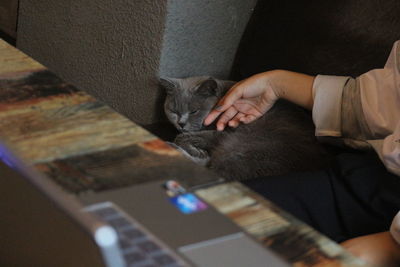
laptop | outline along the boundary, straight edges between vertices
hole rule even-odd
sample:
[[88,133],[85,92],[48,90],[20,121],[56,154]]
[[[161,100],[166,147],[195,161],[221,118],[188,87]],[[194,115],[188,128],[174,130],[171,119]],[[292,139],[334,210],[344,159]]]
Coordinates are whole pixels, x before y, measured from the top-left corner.
[[2,214],[0,221],[0,266],[131,266],[144,267],[157,266],[174,267],[187,266],[216,267],[227,266],[231,267],[256,266],[290,266],[283,259],[264,247],[239,227],[203,200],[193,191],[189,191],[182,186],[179,181],[169,180],[154,181],[121,188],[76,196],[66,192],[53,181],[31,167],[27,166],[4,145],[0,142],[0,210]]

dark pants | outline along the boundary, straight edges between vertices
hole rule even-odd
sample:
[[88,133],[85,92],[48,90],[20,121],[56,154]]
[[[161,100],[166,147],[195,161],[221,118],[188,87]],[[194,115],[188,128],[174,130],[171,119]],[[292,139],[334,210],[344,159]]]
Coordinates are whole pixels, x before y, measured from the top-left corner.
[[384,231],[388,231],[393,218],[400,209],[400,177],[388,172],[375,153],[347,153],[338,155],[333,167],[327,170],[307,173],[294,174],[285,176],[260,178],[244,182],[244,184],[265,197],[303,221],[334,240],[339,242],[359,236]]

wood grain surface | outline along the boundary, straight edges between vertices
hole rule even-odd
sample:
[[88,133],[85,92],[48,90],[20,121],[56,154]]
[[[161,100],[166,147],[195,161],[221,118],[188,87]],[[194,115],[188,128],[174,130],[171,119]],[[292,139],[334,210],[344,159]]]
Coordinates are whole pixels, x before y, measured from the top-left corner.
[[362,262],[343,250],[342,247],[295,218],[278,207],[271,202],[261,197],[243,185],[237,182],[222,184],[204,189],[198,189],[195,193],[211,204],[241,227],[257,239],[265,246],[270,248],[290,262],[295,266],[364,266]]

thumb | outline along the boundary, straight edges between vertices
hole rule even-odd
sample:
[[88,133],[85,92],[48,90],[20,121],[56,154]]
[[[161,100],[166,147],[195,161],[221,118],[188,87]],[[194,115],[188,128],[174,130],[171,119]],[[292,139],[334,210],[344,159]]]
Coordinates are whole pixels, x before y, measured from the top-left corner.
[[225,111],[235,103],[235,101],[236,101],[242,97],[242,90],[239,88],[241,87],[233,86],[225,95],[217,104],[214,109],[219,112],[223,112]]
[[242,94],[237,86],[233,86],[232,88],[228,90],[224,97],[220,99],[213,109],[207,116],[204,121],[204,125],[209,125],[218,117],[225,111],[231,107],[237,99],[241,98]]

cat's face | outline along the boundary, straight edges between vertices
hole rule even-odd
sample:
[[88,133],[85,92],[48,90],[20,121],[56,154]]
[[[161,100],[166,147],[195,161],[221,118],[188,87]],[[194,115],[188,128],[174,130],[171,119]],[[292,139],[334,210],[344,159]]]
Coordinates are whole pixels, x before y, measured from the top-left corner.
[[167,91],[167,97],[164,106],[165,113],[170,121],[179,131],[183,132],[200,131],[203,127],[203,121],[217,102],[219,97],[218,83],[214,79],[207,77],[191,77],[193,78],[179,79],[160,79],[161,86]]

